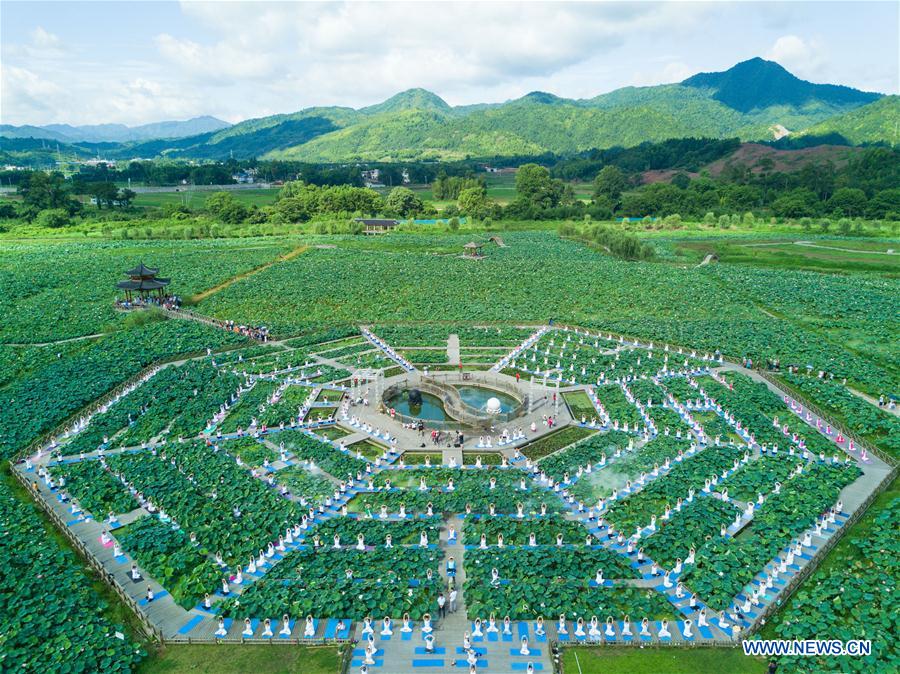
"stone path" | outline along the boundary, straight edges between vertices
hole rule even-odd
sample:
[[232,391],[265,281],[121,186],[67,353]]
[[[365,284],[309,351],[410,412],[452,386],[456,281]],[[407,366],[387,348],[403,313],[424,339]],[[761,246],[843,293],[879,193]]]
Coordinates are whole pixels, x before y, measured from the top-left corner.
[[449,364],[458,365],[460,362],[460,342],[458,334],[450,334],[448,338],[447,347],[447,361]]

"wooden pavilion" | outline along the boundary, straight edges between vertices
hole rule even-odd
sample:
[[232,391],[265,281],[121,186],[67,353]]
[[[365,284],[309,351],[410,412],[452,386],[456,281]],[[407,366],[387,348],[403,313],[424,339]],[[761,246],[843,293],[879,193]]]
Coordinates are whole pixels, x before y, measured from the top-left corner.
[[147,267],[142,263],[124,273],[129,279],[117,283],[117,288],[125,291],[127,301],[132,301],[134,293],[138,293],[141,298],[145,298],[155,292],[160,299],[165,298],[164,288],[170,284],[170,278],[159,278],[157,275],[160,269]]
[[368,235],[386,233],[400,224],[396,219],[384,219],[356,218],[354,221],[363,224],[365,228],[364,233]]

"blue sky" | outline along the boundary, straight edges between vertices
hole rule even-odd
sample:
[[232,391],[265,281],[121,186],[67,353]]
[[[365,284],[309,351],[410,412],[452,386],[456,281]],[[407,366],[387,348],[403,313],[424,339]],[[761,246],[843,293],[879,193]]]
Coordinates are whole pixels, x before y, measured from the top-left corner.
[[900,89],[900,2],[790,2],[454,3],[78,2],[3,2],[0,6],[0,122],[15,124],[119,122],[129,125],[208,114],[233,121],[320,105],[368,106],[404,89],[424,86],[452,104],[504,101],[537,89],[572,98],[589,97],[620,87],[674,82],[700,71],[722,70],[755,55],[775,60],[802,78],[894,94]]

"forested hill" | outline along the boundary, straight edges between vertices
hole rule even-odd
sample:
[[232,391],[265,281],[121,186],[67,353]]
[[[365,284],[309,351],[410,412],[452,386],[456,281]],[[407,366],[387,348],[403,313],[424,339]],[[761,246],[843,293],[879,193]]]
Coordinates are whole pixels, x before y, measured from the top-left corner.
[[242,122],[230,127],[176,140],[157,140],[126,144],[106,151],[110,158],[166,156],[173,158],[219,159],[256,157],[322,162],[415,160],[534,156],[546,153],[569,155],[616,146],[632,147],[646,141],[693,137],[772,140],[787,133],[789,139],[827,134],[829,143],[896,142],[897,99],[842,86],[809,83],[796,77],[776,63],[757,58],[737,64],[725,72],[698,74],[678,84],[623,88],[588,99],[567,99],[539,91],[505,103],[452,107],[437,95],[424,89],[408,89],[378,104],[356,110],[343,107],[319,107]]

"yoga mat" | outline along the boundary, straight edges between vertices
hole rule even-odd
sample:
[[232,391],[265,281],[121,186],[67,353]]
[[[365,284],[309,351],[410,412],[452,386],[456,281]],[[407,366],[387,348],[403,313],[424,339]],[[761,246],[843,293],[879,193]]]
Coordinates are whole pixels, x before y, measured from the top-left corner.
[[303,625],[304,636],[301,638],[309,639],[313,639],[318,630],[320,621],[317,619],[313,619],[313,636],[305,636],[306,625],[306,621],[304,619],[304,627]]
[[[159,592],[154,594],[154,601],[155,601],[163,597],[167,596],[167,592],[163,590]],[[150,603],[145,596],[144,598],[137,603],[141,606],[145,606]]]
[[277,623],[278,631],[278,638],[285,639],[290,638],[294,628],[296,621],[289,618],[288,625],[290,630],[290,634],[281,634],[280,631],[284,626],[282,622]]
[[412,659],[412,667],[438,667],[443,668],[445,663],[444,659]]
[[185,635],[191,632],[195,628],[204,620],[204,616],[195,616],[188,622],[182,627],[178,631],[179,634]]
[[[415,647],[414,650],[415,654],[422,655],[430,655],[425,647]],[[433,654],[440,655],[446,654],[446,647],[435,647],[432,652]]]
[[531,647],[527,656],[522,655],[519,649],[514,648],[509,650],[510,655],[516,657],[539,657],[541,654],[541,649],[538,649]]

